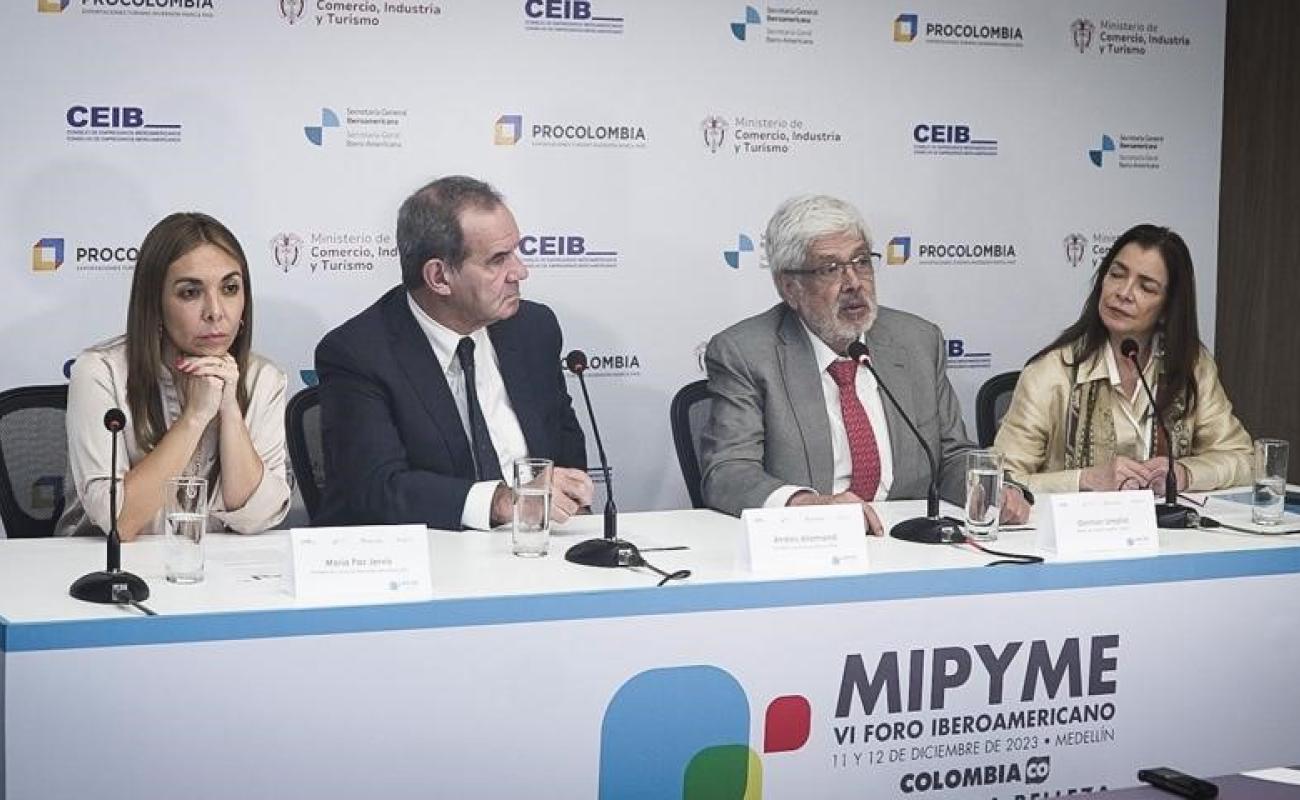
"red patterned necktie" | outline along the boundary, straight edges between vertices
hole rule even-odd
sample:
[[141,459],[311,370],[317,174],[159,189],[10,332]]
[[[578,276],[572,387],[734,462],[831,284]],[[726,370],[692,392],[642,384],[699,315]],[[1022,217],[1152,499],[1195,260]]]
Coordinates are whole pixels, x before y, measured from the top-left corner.
[[831,363],[827,370],[839,389],[841,413],[848,437],[852,464],[852,476],[849,490],[866,502],[873,500],[879,487],[881,472],[879,452],[874,432],[864,407],[858,397],[856,389],[856,375],[858,364],[856,360],[843,359]]

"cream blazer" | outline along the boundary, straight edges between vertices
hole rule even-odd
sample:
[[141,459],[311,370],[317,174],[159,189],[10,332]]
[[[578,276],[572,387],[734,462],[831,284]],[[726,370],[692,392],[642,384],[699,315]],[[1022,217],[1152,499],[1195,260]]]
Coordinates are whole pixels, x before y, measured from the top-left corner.
[[[125,337],[118,337],[81,352],[74,365],[70,382],[66,420],[72,485],[63,515],[56,528],[56,535],[90,534],[95,527],[107,532],[110,514],[111,439],[103,424],[104,413],[113,406],[122,409],[128,422],[120,437],[117,470],[119,511],[124,503],[122,478],[132,465],[145,458],[135,439],[134,421],[127,403],[127,367]],[[251,396],[245,419],[253,446],[264,464],[262,481],[240,509],[224,508],[219,479],[209,489],[209,530],[257,533],[273,527],[285,518],[290,502],[290,489],[286,479],[285,410],[286,376],[279,368],[261,356],[251,353],[245,380]],[[162,510],[140,533],[162,533]],[[209,464],[204,464],[199,474],[206,475]]]
[[[1035,492],[1078,492],[1081,469],[1065,469],[1065,437],[1067,409],[1072,386],[1072,369],[1066,362],[1072,351],[1068,345],[1047,354],[1026,366],[1021,374],[1008,409],[1000,425],[993,447],[1004,455],[1005,466],[1012,476]],[[1252,439],[1235,415],[1220,381],[1215,361],[1203,347],[1194,374],[1197,386],[1197,403],[1188,423],[1192,444],[1190,453],[1177,458],[1190,474],[1189,491],[1205,491],[1250,483],[1252,470]],[[1102,351],[1079,366],[1073,384],[1098,380],[1110,383]]]

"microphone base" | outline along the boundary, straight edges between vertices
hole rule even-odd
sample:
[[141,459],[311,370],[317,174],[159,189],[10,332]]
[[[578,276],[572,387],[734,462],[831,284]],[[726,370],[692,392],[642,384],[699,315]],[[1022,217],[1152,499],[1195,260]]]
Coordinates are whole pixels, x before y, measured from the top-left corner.
[[1175,504],[1159,503],[1156,508],[1157,527],[1163,529],[1187,529],[1198,528],[1200,519],[1198,511]]
[[616,538],[599,538],[582,541],[569,548],[565,555],[565,559],[570,562],[587,566],[606,567],[625,567],[634,565],[638,552],[636,546],[629,542]]
[[70,594],[75,598],[83,601],[104,604],[122,604],[120,598],[121,590],[115,592],[115,587],[122,587],[132,601],[141,602],[149,598],[150,591],[146,583],[140,578],[132,573],[115,570],[93,572],[82,576],[75,581],[70,588]]
[[918,517],[898,523],[889,531],[892,537],[907,541],[926,544],[952,544],[967,541],[963,523],[951,517]]

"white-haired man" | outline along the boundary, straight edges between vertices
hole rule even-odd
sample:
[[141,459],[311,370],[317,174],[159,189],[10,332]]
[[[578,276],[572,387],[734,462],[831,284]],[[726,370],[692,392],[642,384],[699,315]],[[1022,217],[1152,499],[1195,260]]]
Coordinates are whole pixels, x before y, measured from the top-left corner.
[[[928,443],[938,461],[940,494],[958,505],[964,497],[964,455],[974,447],[967,436],[958,402],[947,376],[944,340],[937,326],[915,315],[877,305],[875,286],[876,255],[865,224],[854,206],[830,196],[791,197],[777,209],[766,229],[768,261],[781,303],[720,333],[709,342],[705,357],[713,403],[701,444],[703,496],[711,507],[735,515],[745,508],[811,504],[861,503],[869,530],[879,536],[883,526],[865,501],[925,498],[931,477],[926,457],[893,406],[886,403],[872,374],[844,355],[850,342],[862,340],[872,353],[873,364]],[[1029,505],[1020,491],[1009,486],[1003,505],[1003,521],[1019,522],[1028,518]]]

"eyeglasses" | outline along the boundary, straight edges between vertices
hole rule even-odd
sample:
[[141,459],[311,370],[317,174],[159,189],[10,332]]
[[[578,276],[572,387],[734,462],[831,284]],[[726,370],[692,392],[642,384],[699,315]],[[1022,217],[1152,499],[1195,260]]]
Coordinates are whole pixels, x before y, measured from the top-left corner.
[[810,276],[815,280],[828,283],[832,281],[842,281],[847,274],[851,270],[858,279],[865,281],[874,279],[874,271],[878,265],[881,257],[879,253],[871,252],[856,257],[846,262],[831,262],[819,266],[785,270],[784,273]]

